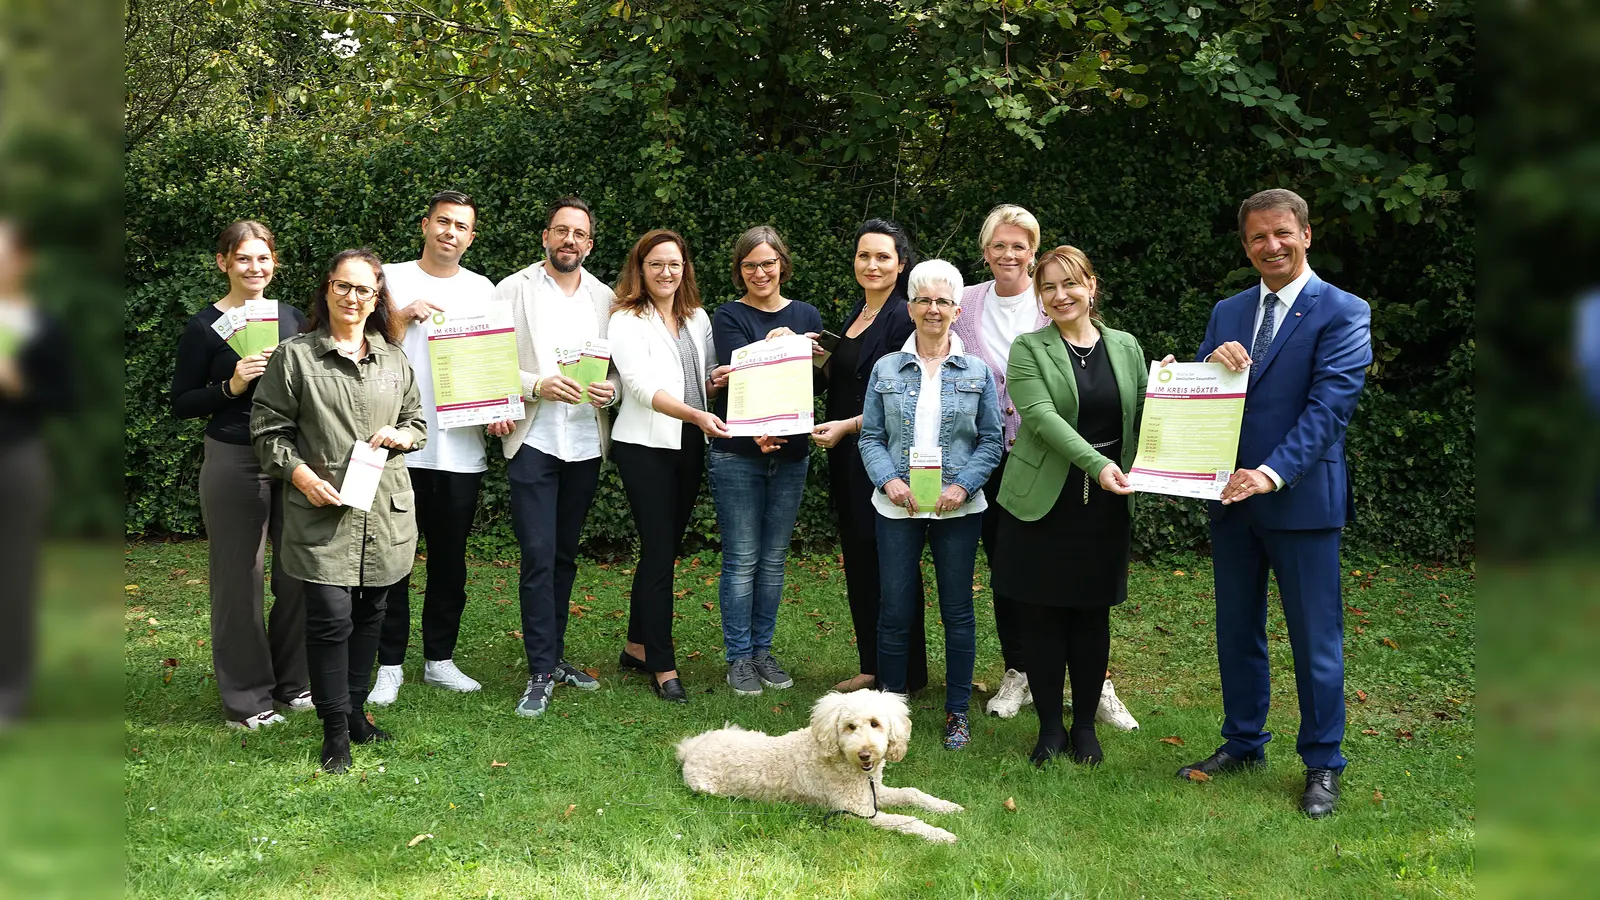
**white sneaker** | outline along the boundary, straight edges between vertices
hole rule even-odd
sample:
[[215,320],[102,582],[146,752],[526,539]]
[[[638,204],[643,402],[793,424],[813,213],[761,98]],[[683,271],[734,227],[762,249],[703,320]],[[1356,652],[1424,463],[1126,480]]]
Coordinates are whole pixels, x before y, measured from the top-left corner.
[[1032,697],[1026,674],[1012,669],[1007,669],[997,692],[987,703],[986,710],[990,715],[1006,718],[1014,717],[1023,705],[1032,704]]
[[1139,724],[1116,694],[1111,679],[1105,679],[1095,717],[1097,722],[1106,724],[1124,731],[1138,730]]
[[404,683],[403,666],[399,665],[379,665],[374,685],[367,698],[366,704],[377,706],[386,706],[394,703],[397,697],[399,687]]
[[288,708],[292,711],[304,711],[314,709],[314,700],[311,692],[307,690],[302,692],[290,700],[287,704]]
[[242,720],[229,720],[225,723],[231,728],[254,731],[287,721],[284,717],[272,710],[268,710],[248,717]]
[[424,669],[424,682],[449,690],[460,692],[473,692],[481,689],[481,684],[460,671],[453,661],[454,660],[426,661]]

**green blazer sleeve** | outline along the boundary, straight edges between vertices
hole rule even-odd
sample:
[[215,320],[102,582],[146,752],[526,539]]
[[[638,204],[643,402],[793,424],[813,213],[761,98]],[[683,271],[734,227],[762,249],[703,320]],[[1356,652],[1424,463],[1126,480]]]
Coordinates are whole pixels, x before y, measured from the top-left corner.
[[[1008,363],[1008,389],[1022,422],[1005,471],[997,502],[1024,521],[1035,521],[1047,513],[1055,502],[1072,468],[1082,469],[1093,480],[1113,461],[1091,447],[1077,432],[1078,398],[1075,376],[1055,325],[1020,336],[1013,344]],[[1102,339],[1112,365],[1123,410],[1123,459],[1117,462],[1125,470],[1131,463],[1137,448],[1137,428],[1142,409],[1147,364],[1137,340],[1127,333],[1102,327]]]

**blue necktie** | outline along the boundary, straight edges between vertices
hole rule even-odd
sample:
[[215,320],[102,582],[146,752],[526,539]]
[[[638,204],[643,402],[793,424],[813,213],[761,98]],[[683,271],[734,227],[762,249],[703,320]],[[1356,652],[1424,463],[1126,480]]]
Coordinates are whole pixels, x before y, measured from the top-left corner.
[[1264,313],[1261,324],[1255,336],[1251,352],[1252,367],[1256,369],[1264,362],[1266,355],[1274,336],[1276,317],[1276,308],[1279,298],[1275,293],[1268,293],[1263,299]]

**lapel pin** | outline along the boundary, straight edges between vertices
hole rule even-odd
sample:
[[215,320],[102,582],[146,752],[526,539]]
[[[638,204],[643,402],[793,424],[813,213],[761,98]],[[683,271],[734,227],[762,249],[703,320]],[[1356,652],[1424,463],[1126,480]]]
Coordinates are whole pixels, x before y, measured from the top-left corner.
[[1294,316],[1299,317],[1303,314],[1299,312],[1296,312]]

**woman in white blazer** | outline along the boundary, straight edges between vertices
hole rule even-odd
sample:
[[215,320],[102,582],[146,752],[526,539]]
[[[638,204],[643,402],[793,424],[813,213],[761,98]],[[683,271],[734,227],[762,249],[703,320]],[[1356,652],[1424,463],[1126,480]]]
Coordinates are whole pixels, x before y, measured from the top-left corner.
[[730,437],[724,422],[708,410],[726,374],[716,371],[710,319],[702,308],[686,241],[673,231],[651,230],[633,246],[619,280],[609,328],[613,361],[622,382],[622,402],[612,433],[612,456],[618,467],[640,539],[640,557],[633,576],[627,643],[618,665],[651,674],[651,687],[665,701],[686,703],[687,695],[675,667],[672,639],[673,571],[704,472],[707,437]]

